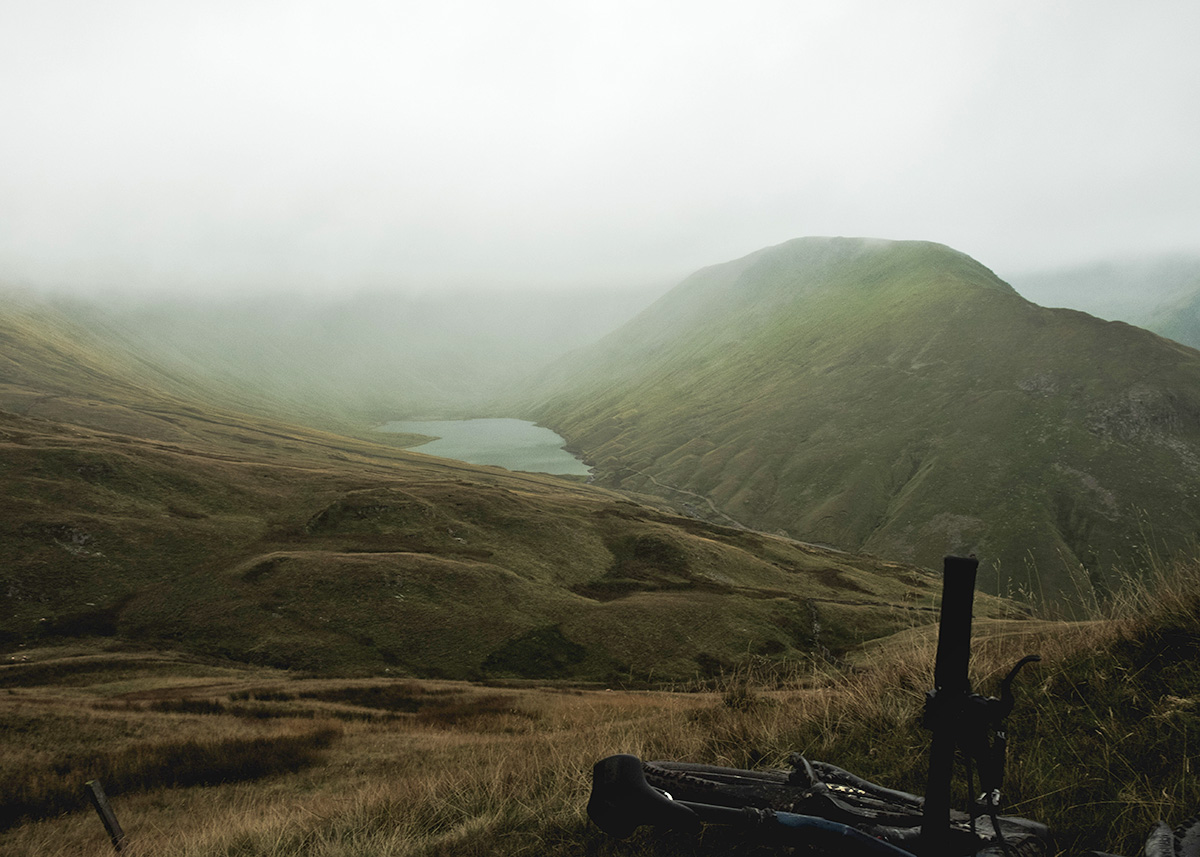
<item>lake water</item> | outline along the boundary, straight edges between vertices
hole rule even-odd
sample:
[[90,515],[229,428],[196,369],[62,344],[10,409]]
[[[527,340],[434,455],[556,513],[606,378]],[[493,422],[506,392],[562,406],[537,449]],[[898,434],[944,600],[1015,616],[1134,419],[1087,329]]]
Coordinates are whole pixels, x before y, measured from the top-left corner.
[[510,470],[547,473],[561,475],[590,475],[590,469],[562,447],[565,441],[553,431],[526,421],[514,419],[470,419],[442,421],[391,421],[380,427],[380,431],[436,436],[436,440],[413,448],[422,453],[459,460],[474,464],[499,466]]

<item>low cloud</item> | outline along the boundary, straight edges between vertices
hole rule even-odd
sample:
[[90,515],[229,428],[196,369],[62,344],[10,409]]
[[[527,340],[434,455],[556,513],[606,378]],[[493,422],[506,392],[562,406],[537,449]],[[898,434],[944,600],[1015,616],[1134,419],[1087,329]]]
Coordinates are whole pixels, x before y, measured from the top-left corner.
[[946,2],[809,4],[464,2],[437,4],[223,2],[189,8],[124,0],[101,7],[55,2],[11,6],[0,14],[0,107],[8,126],[0,144],[0,280],[76,287],[186,290],[625,286],[678,279],[692,270],[800,235],[840,234],[937,240],[969,253],[1002,273],[1111,255],[1200,250],[1200,173],[1199,57],[1189,39],[1200,19],[1195,4],[1017,3],[986,9]]

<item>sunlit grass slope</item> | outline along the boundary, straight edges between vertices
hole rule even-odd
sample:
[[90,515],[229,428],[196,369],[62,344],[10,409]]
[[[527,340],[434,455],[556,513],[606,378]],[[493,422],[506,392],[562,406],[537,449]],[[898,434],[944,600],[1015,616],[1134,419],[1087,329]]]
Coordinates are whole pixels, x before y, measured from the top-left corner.
[[528,395],[527,413],[558,430],[598,466],[605,484],[659,493],[704,511],[709,500],[729,519],[797,537],[935,567],[943,554],[973,552],[986,559],[982,585],[1005,592],[1013,585],[1055,598],[1111,589],[1113,568],[1136,568],[1151,548],[1175,549],[1195,539],[1200,512],[1200,353],[1140,329],[1028,303],[980,263],[939,244],[850,239],[799,239],[695,274],[625,327],[566,361]]
[[0,641],[9,646],[62,638],[119,638],[293,669],[434,676],[679,680],[713,673],[750,658],[780,661],[801,653],[833,652],[932,616],[933,578],[903,565],[842,554],[672,515],[577,481],[463,465],[372,443],[231,412],[168,392],[157,368],[89,339],[87,333],[51,313],[4,313],[0,354]]

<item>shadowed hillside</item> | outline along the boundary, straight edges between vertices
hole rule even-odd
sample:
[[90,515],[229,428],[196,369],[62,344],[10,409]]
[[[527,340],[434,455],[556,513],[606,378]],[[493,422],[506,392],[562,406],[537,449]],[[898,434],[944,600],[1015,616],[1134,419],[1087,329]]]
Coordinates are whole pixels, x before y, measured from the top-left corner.
[[459,677],[687,679],[719,672],[748,657],[769,661],[826,653],[932,618],[935,578],[902,565],[815,549],[774,538],[681,518],[573,480],[461,464],[223,409],[161,390],[171,377],[45,307],[8,307],[0,318],[0,642],[10,648],[37,640],[110,637],[288,668]]
[[594,463],[608,486],[660,493],[701,512],[713,503],[720,519],[933,567],[945,552],[973,552],[989,560],[981,574],[982,585],[1003,591],[1014,585],[1052,596],[1107,589],[1114,567],[1136,568],[1148,550],[1176,548],[1194,538],[1200,501],[1200,354],[1136,327],[1030,304],[978,262],[939,244],[851,239],[800,239],[695,273],[627,326],[566,360],[527,396],[526,413],[557,430]]

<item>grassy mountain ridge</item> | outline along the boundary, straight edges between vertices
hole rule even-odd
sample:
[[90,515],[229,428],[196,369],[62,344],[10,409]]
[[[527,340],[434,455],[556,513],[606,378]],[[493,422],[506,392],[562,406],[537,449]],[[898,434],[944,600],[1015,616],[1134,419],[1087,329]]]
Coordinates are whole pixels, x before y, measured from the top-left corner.
[[1003,590],[1013,584],[1050,594],[1110,587],[1113,568],[1136,566],[1149,548],[1177,547],[1194,538],[1200,475],[1200,354],[1141,329],[1029,303],[975,260],[937,244],[849,239],[802,239],[697,273],[625,327],[565,361],[526,398],[527,414],[553,427],[596,463],[606,485],[648,491],[674,487],[707,499],[728,516],[756,528],[933,566],[945,552],[972,553],[995,560],[984,572],[984,585]]
[[[157,387],[159,371],[52,312],[5,310],[0,319],[0,612],[5,646],[84,635],[175,647],[256,663],[326,672],[384,672],[418,675],[667,680],[710,674],[751,656],[770,661],[845,647],[932,618],[935,578],[903,565],[812,549],[791,542],[678,517],[578,481],[455,463],[377,443],[239,413]],[[1010,608],[996,600],[988,609],[1001,614]]]

